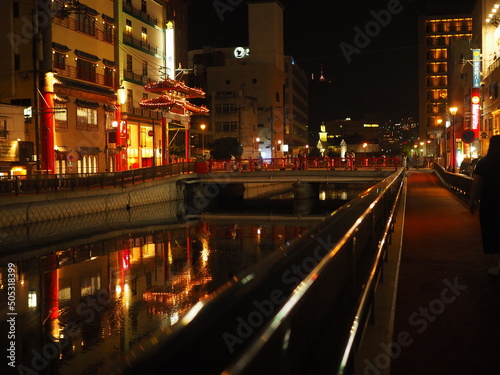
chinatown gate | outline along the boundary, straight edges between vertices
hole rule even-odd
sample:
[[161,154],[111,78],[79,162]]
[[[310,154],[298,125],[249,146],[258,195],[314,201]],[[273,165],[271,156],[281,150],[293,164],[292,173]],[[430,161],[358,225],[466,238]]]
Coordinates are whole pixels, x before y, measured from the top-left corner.
[[[205,94],[201,89],[189,87],[182,82],[167,78],[164,81],[154,82],[145,85],[145,90],[152,93],[158,94],[159,96],[142,100],[139,104],[143,109],[157,110],[161,111],[161,138],[160,142],[161,164],[168,164],[171,156],[171,145],[182,130],[184,131],[184,158],[187,162],[190,158],[190,136],[189,132],[190,124],[190,116],[194,114],[199,115],[207,115],[209,111],[205,106],[199,106],[189,102],[188,99],[200,98],[204,98]],[[152,133],[153,137],[155,133],[153,129]]]

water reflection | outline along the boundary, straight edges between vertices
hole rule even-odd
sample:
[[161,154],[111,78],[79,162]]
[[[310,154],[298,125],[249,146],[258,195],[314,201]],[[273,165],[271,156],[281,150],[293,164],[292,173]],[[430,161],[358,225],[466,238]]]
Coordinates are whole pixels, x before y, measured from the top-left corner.
[[[231,277],[240,273],[303,232],[308,224],[301,223],[253,223],[227,224],[210,221],[201,221],[184,225],[175,225],[147,227],[140,230],[123,232],[118,236],[94,242],[67,247],[24,259],[19,258],[9,265],[13,258],[0,260],[0,309],[2,317],[7,316],[9,273],[15,275],[15,364],[22,373],[63,374],[95,374],[108,359],[129,349],[144,336],[159,328],[168,330],[198,301],[208,298],[209,294],[225,283]],[[10,329],[9,322],[4,318],[0,323],[0,341],[3,348],[9,348],[10,340],[5,333]]]

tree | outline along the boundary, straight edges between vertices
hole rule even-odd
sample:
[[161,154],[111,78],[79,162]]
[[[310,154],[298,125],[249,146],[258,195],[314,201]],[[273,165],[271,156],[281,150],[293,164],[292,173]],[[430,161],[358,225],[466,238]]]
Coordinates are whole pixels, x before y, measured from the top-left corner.
[[242,154],[242,147],[236,138],[230,137],[224,137],[214,140],[210,145],[210,149],[211,155],[214,159],[221,160],[231,159],[232,155],[236,158],[240,158]]

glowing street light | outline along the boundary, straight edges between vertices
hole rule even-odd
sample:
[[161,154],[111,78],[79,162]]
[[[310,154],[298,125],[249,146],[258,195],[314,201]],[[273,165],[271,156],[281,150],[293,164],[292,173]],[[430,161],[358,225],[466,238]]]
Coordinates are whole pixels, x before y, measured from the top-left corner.
[[204,141],[204,137],[206,126],[205,124],[201,124],[200,127],[200,128],[202,132],[202,155],[204,155],[204,147],[205,149]]

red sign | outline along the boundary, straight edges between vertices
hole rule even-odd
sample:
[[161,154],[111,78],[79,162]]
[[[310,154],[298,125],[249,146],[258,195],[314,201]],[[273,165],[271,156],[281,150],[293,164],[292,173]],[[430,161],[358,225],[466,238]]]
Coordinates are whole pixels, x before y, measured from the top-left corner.
[[471,93],[471,127],[475,135],[474,139],[478,137],[479,127],[480,129],[480,89],[478,88],[472,88]]
[[154,135],[154,131],[153,130],[149,130],[148,132],[148,136],[152,137]]

